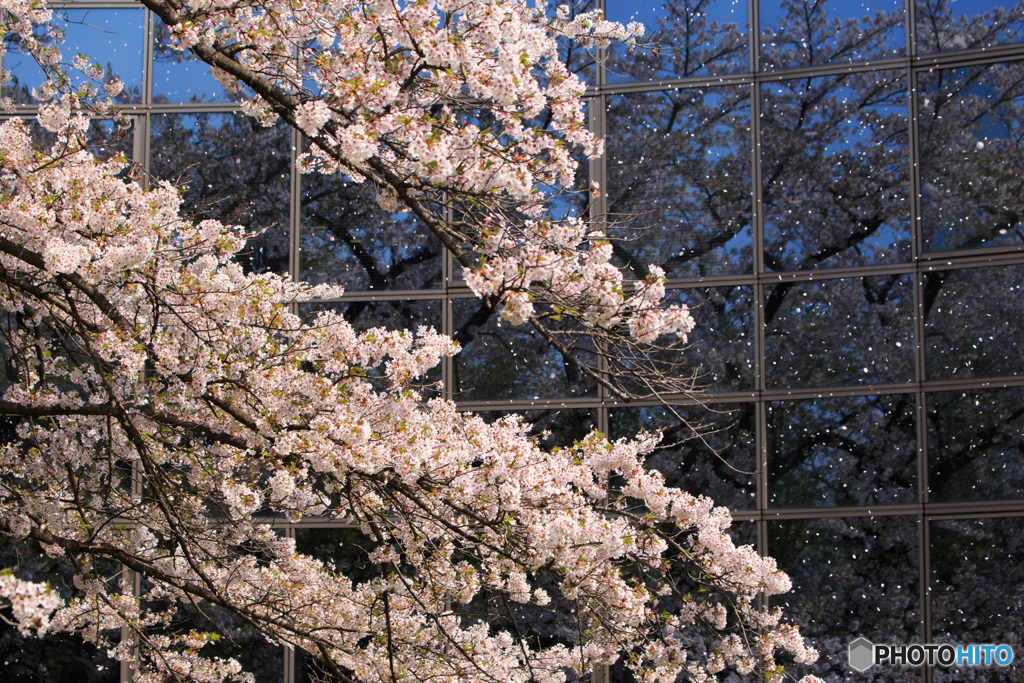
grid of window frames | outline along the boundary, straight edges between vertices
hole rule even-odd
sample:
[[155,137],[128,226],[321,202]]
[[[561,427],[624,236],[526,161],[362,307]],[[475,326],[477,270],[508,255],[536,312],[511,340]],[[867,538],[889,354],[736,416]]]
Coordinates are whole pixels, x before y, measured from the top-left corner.
[[[847,667],[846,646],[859,635],[876,642],[1011,643],[1020,655],[1024,605],[1024,367],[1024,6],[989,0],[643,0],[597,0],[612,20],[645,22],[648,36],[637,50],[616,47],[595,56],[566,43],[563,56],[588,83],[591,126],[607,138],[606,155],[582,168],[605,192],[588,210],[614,236],[617,264],[638,271],[655,262],[667,271],[672,296],[691,305],[698,323],[686,360],[708,392],[700,405],[681,400],[674,409],[710,430],[695,440],[659,402],[616,403],[528,331],[503,325],[472,297],[451,261],[415,219],[381,210],[367,187],[339,178],[293,172],[304,142],[295,131],[249,121],[203,66],[170,49],[166,27],[132,3],[76,3],[59,6],[68,41],[126,82],[121,104],[132,115],[130,130],[95,121],[91,135],[97,150],[128,152],[147,176],[182,183],[187,211],[253,228],[247,267],[347,286],[345,298],[304,308],[337,307],[358,327],[431,325],[457,338],[464,350],[436,371],[446,396],[487,415],[523,413],[550,444],[571,442],[595,427],[617,438],[645,428],[664,428],[666,446],[648,459],[673,484],[708,495],[734,510],[736,537],[774,556],[794,580],[794,591],[778,601],[822,651],[817,673],[828,680],[874,680]],[[9,630],[0,634],[0,653],[19,680],[51,680],[55,666],[80,681],[105,681],[128,675],[68,638],[29,645]],[[302,658],[264,645],[227,621],[260,683],[313,681],[322,674]],[[355,532],[310,521],[287,528],[302,548],[340,566],[354,565]],[[38,70],[13,47],[4,64],[16,79],[7,89],[30,119]],[[884,672],[886,680],[953,681],[961,673],[903,668]],[[1013,680],[1019,673],[986,670],[984,680]],[[615,666],[598,678],[627,679]],[[39,559],[39,574],[57,571]],[[4,545],[1,557],[23,551]]]

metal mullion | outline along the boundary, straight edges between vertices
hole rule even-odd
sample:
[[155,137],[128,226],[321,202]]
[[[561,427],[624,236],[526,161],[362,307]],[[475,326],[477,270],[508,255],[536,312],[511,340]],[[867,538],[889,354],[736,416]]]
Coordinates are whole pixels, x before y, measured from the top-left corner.
[[[930,521],[927,514],[922,514],[920,518],[919,543],[919,579],[921,619],[920,626],[920,637],[922,644],[931,642],[932,628],[930,570]],[[923,666],[921,670],[923,683],[931,683],[933,677],[931,667]]]
[[[590,223],[602,231],[606,230],[608,177],[607,170],[607,151],[599,157],[589,160],[589,186],[596,182],[602,190],[588,207]],[[599,94],[588,101],[588,124],[592,133],[602,140],[606,138],[607,128],[607,99],[605,95]],[[609,398],[607,388],[598,383],[597,390],[598,404],[597,409],[597,430],[605,434],[610,434],[607,400]],[[598,373],[604,376],[608,369],[604,356],[598,356]],[[605,75],[603,60],[600,62],[600,78],[602,83]],[[602,669],[605,681],[608,675],[607,666]],[[595,668],[594,679],[595,683],[599,677]]]
[[917,52],[916,45],[916,4],[915,0],[904,0],[905,20],[905,30],[906,52],[908,56],[912,59],[916,56]]
[[[454,340],[455,331],[452,298],[451,294],[455,280],[455,261],[449,249],[442,249],[442,296],[441,301],[441,333]],[[454,358],[449,355],[441,358],[442,392],[442,397],[454,401]],[[454,217],[453,213],[454,209],[450,202],[445,201],[444,216],[451,224]]]
[[937,521],[954,519],[1000,517],[1015,517],[1024,516],[1024,500],[1000,500],[954,503],[932,503],[925,506],[925,513],[930,520]]
[[934,271],[957,270],[986,267],[1024,264],[1024,246],[1018,245],[1013,246],[957,250],[956,251],[922,254],[917,257],[921,270],[929,272]]
[[917,504],[894,505],[833,507],[803,508],[789,508],[767,509],[761,514],[764,519],[770,521],[799,520],[812,520],[830,518],[859,517],[901,517],[918,516],[922,514],[922,507]]
[[574,410],[597,409],[603,405],[602,400],[598,397],[590,398],[561,398],[494,400],[455,401],[460,411],[478,412],[483,411],[511,411],[554,410],[569,409]]

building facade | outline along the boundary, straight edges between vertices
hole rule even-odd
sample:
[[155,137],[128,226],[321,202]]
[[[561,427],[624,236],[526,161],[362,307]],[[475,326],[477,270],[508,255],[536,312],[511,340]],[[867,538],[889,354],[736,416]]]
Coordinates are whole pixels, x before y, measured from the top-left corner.
[[[253,123],[203,66],[168,48],[166,27],[131,2],[58,4],[68,40],[126,82],[122,105],[131,118],[130,130],[94,123],[96,150],[125,150],[148,176],[185,183],[189,211],[262,231],[251,242],[248,267],[347,286],[344,298],[316,305],[340,308],[357,327],[431,325],[459,340],[464,350],[437,370],[443,393],[466,409],[493,415],[523,413],[550,444],[570,443],[594,427],[617,438],[647,428],[665,428],[665,446],[649,459],[675,485],[708,495],[734,511],[736,537],[777,558],[794,582],[794,592],[777,600],[823,653],[816,672],[829,680],[967,681],[965,671],[907,667],[856,673],[847,664],[847,644],[860,636],[879,643],[1008,643],[1021,652],[1024,601],[1024,212],[1024,7],[974,0],[764,0],[598,0],[610,19],[648,24],[648,39],[634,51],[616,47],[594,55],[566,43],[565,58],[588,83],[590,125],[607,139],[605,155],[582,166],[581,185],[599,181],[604,193],[590,205],[559,205],[605,223],[620,266],[643,273],[650,262],[665,268],[672,297],[692,305],[698,326],[684,360],[704,392],[700,400],[668,398],[676,412],[703,428],[699,439],[659,401],[617,403],[528,331],[500,324],[464,285],[457,268],[414,218],[382,211],[364,185],[293,171],[304,144],[296,131]],[[294,654],[259,645],[237,632],[260,681],[314,681],[319,674]],[[311,520],[286,528],[307,551],[345,563],[341,544],[357,542],[351,530],[326,528]],[[3,65],[16,77],[9,90],[30,118],[37,69],[13,50]],[[971,671],[977,680],[1020,680],[1015,668]],[[21,651],[26,672],[49,656]],[[100,672],[92,680],[117,680],[118,674]],[[606,676],[626,680],[615,667]]]

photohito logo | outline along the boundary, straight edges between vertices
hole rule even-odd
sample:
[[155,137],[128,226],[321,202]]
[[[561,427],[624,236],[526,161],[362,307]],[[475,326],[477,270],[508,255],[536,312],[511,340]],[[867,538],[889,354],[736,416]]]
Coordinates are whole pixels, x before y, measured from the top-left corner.
[[1013,662],[1014,654],[1012,647],[1005,644],[977,644],[963,645],[941,644],[875,644],[864,638],[858,638],[849,644],[848,657],[850,666],[860,673],[875,665],[899,665],[920,666],[925,664],[946,667],[977,666],[1007,666]]

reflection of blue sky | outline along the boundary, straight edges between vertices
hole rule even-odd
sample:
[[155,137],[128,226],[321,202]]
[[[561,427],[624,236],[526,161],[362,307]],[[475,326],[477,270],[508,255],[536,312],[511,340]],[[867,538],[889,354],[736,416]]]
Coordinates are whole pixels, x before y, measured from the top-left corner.
[[163,24],[157,21],[157,36],[154,47],[153,97],[155,102],[183,103],[192,102],[220,102],[229,101],[222,85],[211,75],[210,66],[200,61],[188,51],[184,52],[170,48],[166,41],[167,34]]
[[[67,9],[55,11],[54,23],[66,32],[62,49],[64,62],[69,65],[77,54],[85,55],[92,61],[107,69],[124,82],[127,89],[135,93],[132,101],[137,101],[141,92],[144,12],[140,9]],[[4,59],[4,67],[11,71],[18,84],[31,88],[42,84],[44,80],[43,72],[32,58],[12,50]],[[87,80],[79,73],[73,73],[73,83],[78,86]]]
[[[637,21],[644,24],[648,34],[658,29],[657,19],[668,17],[667,3],[653,3],[649,0],[645,1],[607,0],[606,5],[607,18],[614,21],[625,22]],[[706,4],[704,14],[710,22],[727,23],[734,23],[742,27],[747,24],[747,0],[714,0]]]
[[[762,62],[768,68],[786,68],[804,65],[808,63],[819,64],[898,56],[905,54],[906,31],[903,22],[905,11],[903,0],[818,0],[764,0],[759,9],[760,31],[762,38]],[[844,24],[853,21],[855,32],[837,30],[833,22]]]
[[607,12],[610,19],[626,23],[633,21],[642,23],[646,30],[640,46],[629,52],[624,46],[612,46],[608,63],[608,82],[686,77],[701,73],[725,73],[745,71],[748,67],[746,37],[748,33],[748,10],[746,0],[673,0],[665,3],[635,2],[627,3],[620,0],[609,0]]
[[[903,11],[904,5],[903,0],[872,0],[868,2],[861,0],[828,0],[828,2],[812,3],[817,7],[828,5],[828,14],[831,18],[864,20],[873,16],[878,12],[892,14]],[[778,26],[780,22],[790,11],[785,5],[790,4],[796,7],[801,7],[799,0],[787,2],[783,0],[763,0],[758,8],[761,27]]]

